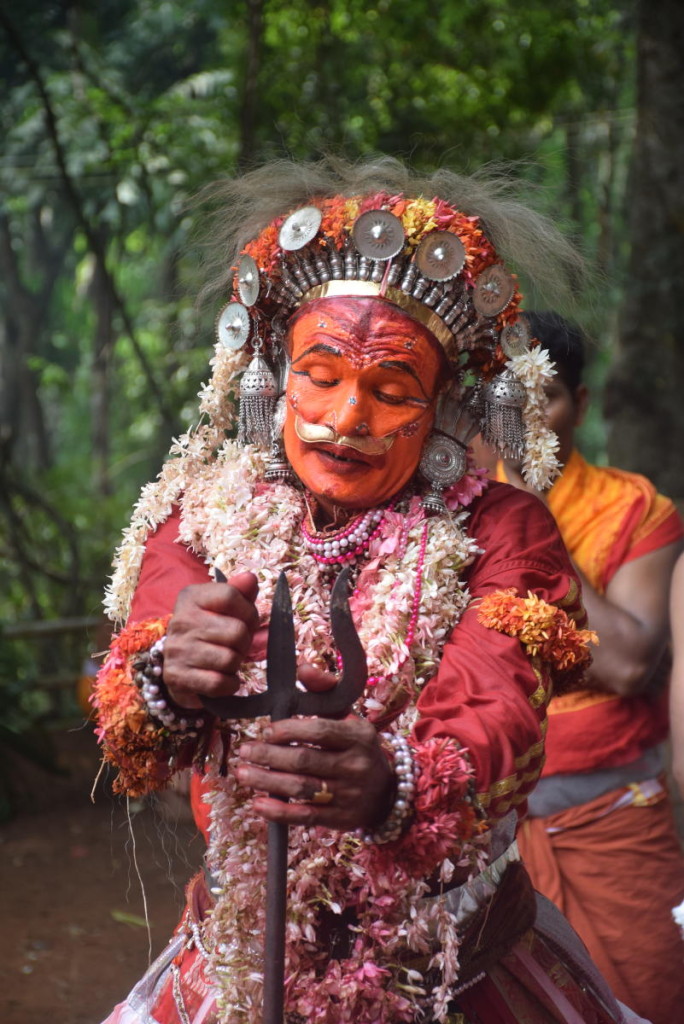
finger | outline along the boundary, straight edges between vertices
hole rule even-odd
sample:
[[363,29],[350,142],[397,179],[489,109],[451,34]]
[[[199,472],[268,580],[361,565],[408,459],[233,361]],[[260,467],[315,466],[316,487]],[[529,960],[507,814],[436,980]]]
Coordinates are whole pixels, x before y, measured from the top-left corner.
[[325,692],[337,686],[338,678],[334,673],[323,671],[308,663],[304,663],[298,667],[297,675],[300,682],[311,692]]
[[249,602],[254,603],[258,594],[259,587],[257,578],[255,574],[248,571],[231,575],[227,580],[228,584],[236,588]]
[[245,765],[256,765],[274,772],[282,772],[312,778],[339,776],[342,772],[342,767],[338,765],[339,755],[326,752],[310,746],[279,746],[267,743],[253,742],[240,745],[238,754]]
[[[193,584],[182,589],[178,596],[172,619],[194,621],[198,610],[213,612],[218,615],[236,618],[244,622],[252,631],[257,628],[259,621],[258,613],[253,600],[249,599],[240,589],[228,583]],[[253,574],[240,574],[238,581]]]
[[269,743],[283,745],[293,743],[309,743],[331,751],[343,751],[356,744],[370,746],[378,744],[377,733],[371,724],[356,716],[351,715],[342,720],[335,720],[313,717],[298,719],[290,718],[273,723],[264,731],[263,738]]
[[330,806],[326,807],[309,803],[288,803],[266,796],[257,796],[253,802],[253,810],[266,820],[286,825],[318,826],[343,831],[349,831],[364,824],[352,809]]
[[184,686],[189,678],[196,672],[210,672],[218,675],[237,676],[243,661],[242,653],[231,648],[198,642],[190,643],[185,641],[176,646],[167,640],[168,654],[165,649],[164,668],[164,678],[167,683],[178,686]]
[[321,778],[308,775],[301,775],[264,769],[254,764],[243,764],[236,767],[236,778],[240,784],[255,790],[264,791],[271,796],[303,803],[312,803],[317,793],[324,792],[332,792],[326,781],[325,785]]
[[169,682],[165,680],[165,684],[173,701],[183,707],[197,707],[202,706],[199,697],[214,697],[231,696],[236,693],[240,686],[242,681],[238,676],[198,670],[194,670],[182,679],[175,682]]

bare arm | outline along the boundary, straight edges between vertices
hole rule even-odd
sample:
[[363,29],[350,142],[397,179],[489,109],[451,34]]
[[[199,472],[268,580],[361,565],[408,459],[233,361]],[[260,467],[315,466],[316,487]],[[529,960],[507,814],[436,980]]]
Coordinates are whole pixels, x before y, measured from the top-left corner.
[[583,588],[583,600],[588,616],[589,626],[597,632],[600,643],[593,651],[593,663],[588,675],[590,683],[597,688],[626,697],[646,692],[657,679],[657,668],[666,648],[669,634],[668,609],[669,584],[675,562],[681,549],[679,542],[674,542],[623,565],[612,578],[603,596],[598,593],[578,569]]
[[673,574],[670,603],[672,630],[673,660],[670,695],[670,713],[672,756],[672,771],[680,792],[684,798],[684,555],[678,560]]

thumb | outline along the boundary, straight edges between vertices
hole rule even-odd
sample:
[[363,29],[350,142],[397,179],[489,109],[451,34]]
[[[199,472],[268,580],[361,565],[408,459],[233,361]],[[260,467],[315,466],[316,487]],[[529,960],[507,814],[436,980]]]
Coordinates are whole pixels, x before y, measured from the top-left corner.
[[233,575],[226,581],[240,592],[248,601],[255,602],[259,588],[257,577],[253,572],[244,571]]
[[298,668],[297,677],[309,692],[324,692],[333,688],[337,683],[338,679],[334,673],[323,671],[308,663],[303,663]]

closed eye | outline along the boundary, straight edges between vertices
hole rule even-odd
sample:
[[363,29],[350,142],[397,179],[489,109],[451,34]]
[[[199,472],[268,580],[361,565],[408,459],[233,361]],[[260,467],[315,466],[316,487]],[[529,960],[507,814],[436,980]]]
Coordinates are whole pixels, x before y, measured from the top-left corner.
[[298,370],[292,369],[291,372],[296,375],[307,377],[314,386],[320,388],[330,388],[334,387],[340,383],[339,378],[319,378],[312,376],[311,372],[307,370]]
[[407,404],[417,406],[423,408],[428,406],[429,402],[415,396],[398,395],[377,390],[373,393],[378,400],[385,404],[396,406]]

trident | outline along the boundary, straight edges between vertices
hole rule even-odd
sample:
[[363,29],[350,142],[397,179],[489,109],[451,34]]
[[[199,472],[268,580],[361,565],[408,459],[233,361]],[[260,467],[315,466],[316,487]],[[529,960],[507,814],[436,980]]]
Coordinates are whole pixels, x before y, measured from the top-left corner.
[[[268,715],[273,722],[297,715],[316,716],[332,718],[344,715],[363,692],[367,678],[366,658],[352,619],[348,599],[349,569],[345,568],[338,576],[332,591],[330,609],[332,635],[342,659],[342,675],[334,688],[318,694],[297,689],[297,667],[294,625],[290,594],[285,572],[280,573],[272,604],[267,643],[267,689],[252,695],[202,698],[206,708],[221,719],[249,719]],[[267,845],[266,924],[265,932],[263,1024],[282,1024],[284,1008],[284,978],[288,825],[269,821]],[[216,582],[227,582],[221,570],[215,570]]]

